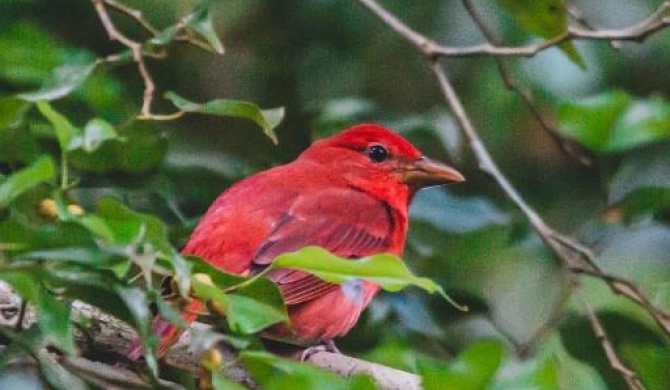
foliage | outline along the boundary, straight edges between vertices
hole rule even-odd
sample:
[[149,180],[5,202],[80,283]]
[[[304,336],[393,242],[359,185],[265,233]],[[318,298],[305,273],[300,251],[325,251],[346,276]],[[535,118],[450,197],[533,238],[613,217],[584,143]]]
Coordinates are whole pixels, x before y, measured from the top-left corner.
[[[146,368],[156,377],[162,374],[152,352],[157,341],[151,333],[153,308],[182,327],[162,292],[161,279],[171,276],[181,299],[192,293],[227,313],[217,326],[231,337],[252,341],[237,344],[241,360],[263,388],[371,389],[375,386],[368,377],[340,378],[307,365],[279,358],[259,349],[256,333],[288,318],[277,287],[261,277],[241,277],[221,272],[198,258],[185,258],[178,252],[200,216],[219,193],[240,177],[294,158],[311,140],[363,121],[383,122],[404,134],[432,158],[454,160],[467,172],[468,184],[454,189],[429,189],[415,197],[405,260],[383,255],[352,262],[311,247],[278,259],[282,266],[304,269],[335,283],[363,277],[381,282],[390,291],[377,298],[358,326],[340,345],[345,352],[423,375],[425,388],[492,389],[623,389],[626,385],[609,365],[578,304],[560,301],[565,288],[561,271],[525,221],[475,169],[437,92],[405,47],[358,8],[341,1],[217,2],[127,2],[142,9],[156,34],[142,30],[128,18],[113,14],[117,27],[167,62],[147,61],[158,88],[153,108],[171,121],[148,121],[137,118],[144,88],[128,48],[110,43],[90,2],[60,6],[41,0],[0,4],[0,222],[0,280],[10,284],[38,313],[39,321],[28,330],[1,328],[0,388],[21,384],[41,389],[40,379],[55,388],[84,389],[88,384],[59,364],[44,348],[68,356],[78,356],[72,337],[75,326],[71,314],[74,299],[94,305],[134,326],[147,351]],[[489,59],[479,58],[452,69],[478,125],[515,184],[552,223],[596,248],[598,263],[606,272],[633,280],[661,309],[670,310],[668,246],[670,234],[670,77],[654,68],[666,69],[670,56],[667,34],[645,42],[645,50],[624,44],[620,53],[565,41],[554,60],[533,87],[558,124],[557,137],[569,138],[594,155],[595,166],[586,169],[559,152],[518,101],[505,92]],[[670,389],[668,339],[640,308],[614,295],[598,281],[588,281],[583,292],[597,309],[623,361],[637,372],[648,389]],[[550,39],[564,33],[571,18],[562,1],[497,1],[488,14],[512,41],[529,34]],[[461,37],[465,13],[447,2],[430,1],[412,8],[387,1],[404,20],[444,39]],[[569,75],[583,65],[586,79],[600,79],[568,95],[549,81],[556,75]],[[472,310],[466,313],[411,286],[446,295],[441,286]],[[7,365],[17,355],[37,360],[41,374]],[[596,13],[607,22],[620,22],[614,5],[601,10],[585,7],[588,17]],[[542,58],[510,62],[523,81],[536,76],[526,64]],[[240,387],[214,371],[213,388]],[[203,345],[219,340],[213,332]],[[653,8],[645,6],[640,19]],[[556,306],[562,315],[553,319]]]

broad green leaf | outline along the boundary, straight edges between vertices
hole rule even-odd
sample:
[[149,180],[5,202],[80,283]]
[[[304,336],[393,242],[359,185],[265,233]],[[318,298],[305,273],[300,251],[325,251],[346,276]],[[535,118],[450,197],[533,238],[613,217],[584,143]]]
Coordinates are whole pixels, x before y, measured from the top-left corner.
[[644,149],[626,156],[622,162],[621,166],[614,174],[611,181],[608,200],[609,204],[618,203],[638,190],[646,188],[659,188],[670,189],[670,164],[668,164],[668,156],[670,156],[670,144],[660,144],[653,147]]
[[645,99],[636,99],[632,103],[622,114],[612,132],[607,146],[609,151],[616,151],[628,149],[637,146],[661,140],[670,139],[670,102],[658,96],[652,96],[651,98]]
[[360,382],[351,378],[346,379],[329,372],[322,371],[311,365],[281,358],[270,353],[258,351],[244,351],[239,355],[242,361],[251,374],[252,378],[260,384],[264,390],[277,390],[290,388],[303,389],[338,390],[346,390],[369,389],[369,382]]
[[67,95],[82,84],[94,70],[96,63],[94,59],[86,53],[78,53],[80,54],[68,58],[68,62],[54,69],[50,78],[46,80],[40,90],[33,92],[25,93],[18,95],[22,99],[33,102],[42,101],[50,101],[58,99]]
[[430,364],[426,363],[420,365],[419,372],[423,379],[422,383],[424,390],[439,390],[447,386],[451,388],[462,390],[484,390],[488,389],[502,361],[503,355],[503,347],[499,342],[491,341],[484,341],[472,345],[460,354],[446,366],[434,362]]
[[[211,278],[213,285],[194,284],[194,289],[199,297],[205,300],[214,299],[226,310],[226,319],[233,330],[243,333],[255,333],[273,324],[288,320],[288,316],[283,303],[283,298],[276,284],[264,278],[246,278],[226,273],[197,257],[189,257],[191,275],[205,274]],[[225,289],[234,290],[229,294],[222,293]]]
[[[147,42],[154,45],[163,46],[169,44],[176,36],[180,29],[176,26],[169,26],[163,30],[156,36],[152,38]],[[132,62],[132,52],[128,51],[128,55],[127,60]]]
[[559,132],[564,135],[575,140],[584,146],[598,153],[616,153],[645,144],[670,138],[670,103],[658,97],[654,97],[647,99],[636,99],[622,91],[610,91],[602,94],[577,101],[563,102],[558,108]]
[[118,139],[118,135],[112,125],[108,122],[99,118],[95,118],[88,122],[84,128],[83,134],[72,139],[69,150],[82,149],[88,153],[94,152],[106,141]]
[[546,390],[561,390],[558,375],[558,363],[556,357],[551,357],[546,359],[537,358],[523,362],[509,362],[504,365],[500,371],[500,375],[488,390],[517,390],[521,389]]
[[40,184],[50,181],[55,176],[55,167],[51,158],[45,155],[41,157],[29,166],[17,171],[7,178],[4,182],[0,182],[0,209],[7,207],[14,199],[23,193]]
[[269,293],[267,296],[257,294],[250,296],[243,292],[230,294],[228,296],[228,303],[227,320],[230,326],[233,331],[245,334],[251,334],[256,333],[274,324],[288,320],[288,316],[284,308],[282,297],[276,287],[273,289],[268,289]]
[[201,104],[192,102],[185,99],[172,92],[167,92],[164,96],[183,112],[190,112],[221,116],[237,117],[242,118],[249,119],[262,128],[265,134],[276,144],[278,141],[274,129],[282,120],[284,113],[284,108],[278,108],[266,110],[262,110],[256,105],[252,103],[244,101],[221,99],[214,100]]
[[[523,28],[532,33],[548,39],[558,36],[566,31],[568,26],[567,21],[567,12],[563,0],[497,0],[499,4],[509,11]],[[572,42],[567,42],[560,45],[561,48],[575,64],[583,68],[584,66],[582,58]]]
[[30,107],[30,104],[20,99],[9,97],[0,98],[0,133],[6,129],[15,127],[19,124]]
[[58,141],[62,151],[70,151],[72,142],[76,137],[81,136],[81,130],[75,127],[66,117],[59,113],[46,101],[38,101],[37,104],[38,109],[42,114],[54,127]]
[[670,165],[667,158],[670,154],[670,143],[665,142],[634,150],[627,154],[621,162],[619,169],[615,172],[610,181],[609,186],[608,203],[612,206],[616,207],[623,211],[625,216],[628,220],[647,216],[662,215],[670,210]]
[[119,292],[129,288],[106,269],[101,267],[85,267],[77,265],[66,264],[54,267],[43,277],[48,280],[49,284],[59,289],[63,296],[72,299],[77,299],[99,308],[130,324],[135,323],[135,318],[126,301],[127,296],[122,297]]
[[[246,334],[250,334],[258,332],[276,323],[287,320],[287,316],[281,305],[281,296],[277,293],[270,303],[266,301],[270,298],[260,295],[252,297],[236,293],[225,294],[220,287],[203,283],[197,280],[193,280],[192,285],[197,297],[205,301],[213,300],[224,310],[226,319],[231,329],[235,332]],[[277,298],[280,300],[277,307]],[[273,291],[269,289],[266,291]]]
[[142,124],[133,126],[122,133],[125,142],[119,145],[120,149],[117,166],[125,172],[134,173],[146,173],[152,171],[162,163],[167,151],[167,140],[164,134],[158,132],[145,124]]
[[666,389],[670,388],[670,371],[666,368],[670,367],[670,348],[668,345],[664,346],[657,346],[633,342],[623,343],[619,350],[620,355],[639,376],[648,389]]
[[42,147],[34,135],[22,126],[13,127],[11,125],[0,130],[0,161],[7,163],[12,166],[18,166],[29,163],[37,159],[43,152]]
[[190,17],[187,26],[205,39],[216,53],[220,54],[224,54],[224,49],[213,26],[209,10],[212,3],[212,0],[202,0],[196,4]]
[[632,98],[623,91],[612,91],[578,101],[564,102],[559,105],[557,112],[559,123],[559,132],[564,135],[577,141],[582,145],[596,152],[606,152],[608,140],[622,113],[631,103]]
[[212,371],[212,386],[214,390],[247,390],[247,388],[238,383],[231,380],[226,377],[218,371]]
[[153,352],[156,341],[152,333],[152,324],[153,316],[149,308],[149,304],[146,293],[138,288],[128,287],[123,287],[119,286],[117,289],[117,295],[124,301],[134,320],[135,327],[138,331],[139,336],[144,348],[145,354],[144,354],[147,365],[155,378],[158,374],[158,366],[156,357]]
[[75,351],[73,336],[73,328],[70,316],[70,304],[57,300],[50,291],[41,286],[38,296],[36,304],[38,312],[38,324],[48,341],[67,354],[72,355]]
[[304,270],[328,282],[335,283],[343,283],[357,279],[364,279],[377,283],[385,290],[395,292],[411,285],[419,287],[430,293],[437,292],[443,294],[442,288],[430,279],[422,277],[415,276],[399,258],[390,254],[382,254],[370,256],[359,259],[346,259],[337,256],[320,247],[307,247],[294,252],[281,255],[273,262],[272,266]]
[[132,259],[145,271],[147,280],[155,260],[154,255],[160,259],[166,260],[175,271],[175,276],[178,280],[182,294],[185,295],[189,287],[189,267],[185,260],[174,248],[169,241],[166,228],[162,221],[154,216],[136,212],[126,207],[115,199],[106,198],[99,201],[97,215],[104,219],[105,224],[111,229],[114,237],[114,242],[121,245],[140,244],[148,244],[148,246],[144,245],[145,253],[141,254]]
[[27,18],[22,18],[23,20],[3,27],[3,32],[0,36],[0,51],[2,55],[0,62],[0,79],[19,84],[38,84],[48,76],[49,72],[59,64],[66,55],[64,48],[51,34],[36,24],[26,22]]
[[39,364],[40,371],[44,377],[53,388],[60,390],[86,390],[89,388],[83,380],[60,365],[50,353],[45,350],[40,350],[36,354]]

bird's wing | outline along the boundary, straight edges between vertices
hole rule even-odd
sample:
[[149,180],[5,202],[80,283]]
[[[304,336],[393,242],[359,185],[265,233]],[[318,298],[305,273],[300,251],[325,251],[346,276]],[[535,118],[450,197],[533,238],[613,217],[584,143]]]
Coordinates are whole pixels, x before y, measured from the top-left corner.
[[[265,267],[281,254],[313,245],[322,247],[341,257],[357,258],[394,249],[393,244],[394,231],[397,227],[391,210],[388,205],[351,188],[323,191],[318,197],[310,196],[299,197],[277,222],[266,239],[256,252],[253,261],[255,267]],[[288,269],[276,269],[267,276],[279,285],[287,305],[295,305],[318,297],[340,287],[326,282],[306,272]]]

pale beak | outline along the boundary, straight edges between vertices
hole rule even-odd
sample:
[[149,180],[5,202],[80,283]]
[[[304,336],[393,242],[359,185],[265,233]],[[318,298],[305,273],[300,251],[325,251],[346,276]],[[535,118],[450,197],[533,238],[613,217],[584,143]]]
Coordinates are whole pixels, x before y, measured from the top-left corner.
[[404,167],[403,174],[403,179],[404,183],[417,190],[425,187],[436,186],[454,183],[459,183],[465,181],[463,175],[453,168],[441,163],[433,161],[425,157],[421,157],[420,159],[410,162]]

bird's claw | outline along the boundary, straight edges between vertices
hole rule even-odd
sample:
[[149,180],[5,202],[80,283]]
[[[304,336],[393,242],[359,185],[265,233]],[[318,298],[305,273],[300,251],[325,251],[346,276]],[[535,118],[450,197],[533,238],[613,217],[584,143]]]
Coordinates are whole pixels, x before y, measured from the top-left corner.
[[333,340],[327,340],[319,344],[313,345],[307,348],[301,353],[301,357],[300,361],[303,362],[307,361],[311,356],[317,353],[322,352],[329,352],[339,354],[341,354],[340,350],[338,349]]

